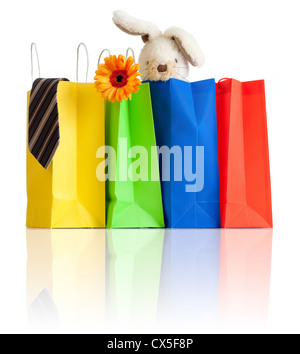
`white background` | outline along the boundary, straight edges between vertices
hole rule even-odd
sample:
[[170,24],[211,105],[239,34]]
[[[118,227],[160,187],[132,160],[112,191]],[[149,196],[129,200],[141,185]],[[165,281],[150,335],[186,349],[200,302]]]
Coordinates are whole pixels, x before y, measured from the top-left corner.
[[[299,194],[300,175],[299,170],[300,111],[299,106],[300,83],[299,0],[210,0],[184,1],[172,0],[132,1],[52,0],[47,2],[29,0],[25,1],[1,1],[0,10],[1,53],[0,58],[1,121],[0,150],[1,157],[0,192],[0,332],[28,332],[26,313],[26,232],[25,227],[26,201],[26,163],[25,159],[26,143],[26,92],[31,88],[30,45],[33,40],[38,44],[42,77],[68,77],[71,81],[76,79],[76,47],[82,41],[89,47],[91,66],[88,80],[92,81],[99,53],[104,48],[110,48],[113,53],[125,53],[128,46],[133,47],[137,54],[142,47],[142,39],[124,34],[113,25],[111,18],[113,10],[122,9],[135,16],[154,22],[163,29],[174,25],[184,28],[196,37],[205,54],[206,62],[202,69],[192,69],[190,79],[195,80],[214,78],[232,77],[242,81],[260,79],[266,79],[267,101],[273,196],[274,224],[272,268],[269,321],[267,332],[299,332],[300,300],[299,273],[300,269]],[[85,69],[83,56],[80,67],[82,81]],[[236,332],[238,328],[232,328],[227,331]]]

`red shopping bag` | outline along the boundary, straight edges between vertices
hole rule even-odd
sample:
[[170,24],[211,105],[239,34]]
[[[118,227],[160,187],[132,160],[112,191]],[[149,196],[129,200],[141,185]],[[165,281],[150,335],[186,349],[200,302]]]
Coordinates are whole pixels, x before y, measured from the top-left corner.
[[273,228],[272,213],[270,171],[267,124],[265,90],[264,81],[242,82],[231,79],[222,79],[217,86],[217,109],[220,182],[221,224],[223,228]]

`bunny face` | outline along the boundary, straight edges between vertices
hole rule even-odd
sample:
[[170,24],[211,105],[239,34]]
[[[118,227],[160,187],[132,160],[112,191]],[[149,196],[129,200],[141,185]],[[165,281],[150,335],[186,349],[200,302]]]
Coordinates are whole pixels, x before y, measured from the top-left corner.
[[201,66],[204,60],[202,52],[194,38],[182,29],[175,27],[169,29],[162,33],[155,24],[134,18],[122,11],[116,11],[113,18],[114,24],[124,32],[128,34],[141,36],[145,45],[140,54],[139,62],[141,65],[140,70],[143,76],[143,80],[156,81],[166,81],[172,78],[186,81],[189,71],[189,63],[195,66]]
[[147,42],[140,54],[139,63],[141,65],[140,70],[143,80],[156,81],[166,81],[172,78],[186,81],[189,73],[188,60],[184,56],[177,45],[175,40],[162,36]]

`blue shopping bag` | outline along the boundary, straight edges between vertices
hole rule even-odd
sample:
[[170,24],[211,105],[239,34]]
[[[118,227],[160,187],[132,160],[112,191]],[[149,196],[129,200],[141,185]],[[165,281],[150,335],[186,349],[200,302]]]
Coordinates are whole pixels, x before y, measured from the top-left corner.
[[160,165],[160,169],[166,228],[220,228],[220,196],[219,183],[218,152],[215,79],[213,79],[191,83],[173,79],[166,82],[150,82],[154,118]]

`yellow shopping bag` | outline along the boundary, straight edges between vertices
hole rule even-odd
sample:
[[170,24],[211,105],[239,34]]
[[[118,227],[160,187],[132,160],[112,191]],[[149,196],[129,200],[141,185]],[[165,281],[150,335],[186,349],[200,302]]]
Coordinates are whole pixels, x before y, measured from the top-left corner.
[[[32,228],[105,228],[105,183],[97,180],[96,171],[100,159],[96,159],[96,153],[99,148],[105,145],[104,110],[104,101],[95,89],[92,83],[82,83],[60,82],[58,86],[57,95],[59,118],[60,144],[51,164],[47,170],[43,168],[27,148],[27,193],[28,197],[27,218],[27,227]],[[30,93],[29,91],[27,107],[27,121],[28,123]]]

